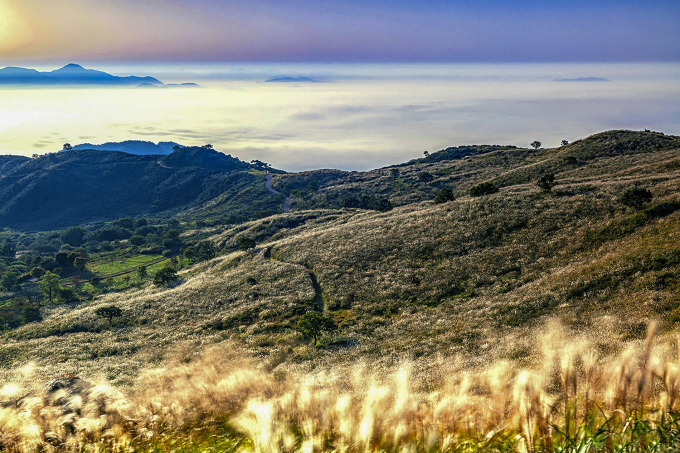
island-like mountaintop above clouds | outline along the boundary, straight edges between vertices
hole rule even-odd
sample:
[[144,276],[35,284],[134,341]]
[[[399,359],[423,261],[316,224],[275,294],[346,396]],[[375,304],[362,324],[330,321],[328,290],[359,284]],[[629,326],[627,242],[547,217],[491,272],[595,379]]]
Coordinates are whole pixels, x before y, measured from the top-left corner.
[[136,86],[143,84],[158,86],[164,86],[163,82],[148,76],[143,77],[135,76],[121,77],[112,75],[105,72],[91,69],[87,69],[77,64],[70,63],[59,69],[47,72],[41,72],[34,69],[29,69],[17,67],[7,67],[0,70],[0,85],[95,85],[118,86]]
[[108,142],[98,145],[86,143],[75,145],[70,149],[75,150],[87,150],[110,151],[119,151],[131,154],[142,155],[166,155],[172,153],[175,146],[182,146],[174,142],[158,142],[157,144],[149,141],[135,140],[127,140],[120,142]]

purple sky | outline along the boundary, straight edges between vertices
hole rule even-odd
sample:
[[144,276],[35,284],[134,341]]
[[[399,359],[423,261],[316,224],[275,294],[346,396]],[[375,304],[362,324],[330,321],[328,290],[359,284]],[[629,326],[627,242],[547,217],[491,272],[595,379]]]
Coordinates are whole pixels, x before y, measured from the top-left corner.
[[523,1],[351,0],[304,0],[282,1],[252,0],[70,0],[0,0],[0,59],[8,64],[23,61],[231,61],[302,62],[533,62],[578,61],[680,61],[680,1],[619,1],[599,0],[549,1],[527,0]]

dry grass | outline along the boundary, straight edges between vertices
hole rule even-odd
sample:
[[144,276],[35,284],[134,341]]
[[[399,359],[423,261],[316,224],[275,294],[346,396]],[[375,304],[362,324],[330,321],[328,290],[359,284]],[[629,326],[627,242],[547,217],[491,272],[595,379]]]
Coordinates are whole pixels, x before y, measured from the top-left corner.
[[[266,373],[234,345],[215,346],[188,360],[181,347],[166,366],[144,372],[135,383],[134,390],[123,393],[103,383],[73,395],[66,389],[53,392],[39,391],[8,404],[0,411],[0,428],[4,451],[168,451],[203,451],[221,444],[221,451],[291,452],[338,451],[602,451],[649,451],[673,446],[678,441],[675,420],[680,402],[680,369],[676,341],[666,338],[655,340],[655,325],[650,326],[646,339],[629,343],[619,355],[603,358],[587,339],[570,337],[558,324],[550,323],[532,345],[541,357],[540,366],[523,369],[504,361],[474,372],[462,370],[452,356],[429,365],[429,372],[422,372],[421,363],[405,361],[390,372],[383,372],[366,363],[313,373],[298,374]],[[1,390],[6,399],[18,394],[17,387],[8,385]]]

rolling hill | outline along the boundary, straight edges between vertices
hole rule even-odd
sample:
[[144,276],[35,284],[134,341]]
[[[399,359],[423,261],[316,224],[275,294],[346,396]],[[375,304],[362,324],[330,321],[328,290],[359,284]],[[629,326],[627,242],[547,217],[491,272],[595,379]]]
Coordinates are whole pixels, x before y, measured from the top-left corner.
[[[106,382],[133,395],[140,407],[154,407],[184,433],[226,425],[217,437],[271,451],[278,436],[291,436],[292,445],[317,442],[349,442],[348,451],[363,451],[363,445],[395,450],[409,444],[446,451],[446,445],[466,446],[475,451],[516,449],[529,442],[537,448],[563,435],[554,430],[539,431],[541,422],[575,432],[569,417],[588,417],[619,434],[627,421],[648,417],[638,404],[663,405],[675,368],[680,300],[680,138],[653,132],[607,131],[558,148],[533,150],[498,146],[452,147],[402,165],[365,172],[321,171],[273,175],[274,188],[294,194],[291,212],[235,224],[216,224],[207,230],[185,227],[183,240],[211,241],[218,256],[182,266],[178,283],[157,286],[141,280],[111,292],[102,288],[92,300],[41,307],[43,320],[6,331],[0,339],[1,378],[14,382],[21,380],[27,363],[35,362],[25,388],[71,370],[86,381]],[[325,332],[317,346],[295,329],[302,316],[311,311],[332,318],[338,329]],[[346,199],[389,198],[392,210],[349,208]],[[637,208],[622,203],[622,195],[633,188],[650,190],[653,200]],[[95,314],[98,308],[110,305],[122,308],[123,316],[113,323]],[[557,184],[548,193],[540,190],[535,181],[552,173]],[[185,165],[194,155],[173,153],[166,165]],[[489,182],[496,190],[484,195],[470,196],[470,189]],[[454,198],[437,204],[432,201],[441,189],[450,189]],[[239,251],[240,238],[253,238],[257,247]],[[10,171],[26,164],[9,158],[2,165]],[[656,341],[646,328],[654,320],[660,335]],[[362,426],[370,426],[375,436],[361,434]],[[337,427],[342,420],[353,423],[346,431]],[[140,408],[136,418],[153,420]],[[410,372],[397,370],[407,362]],[[180,400],[183,410],[169,404]],[[159,436],[166,431],[148,428]]]
[[[111,220],[126,216],[152,215],[162,213],[169,216],[172,209],[188,210],[219,198],[237,200],[238,207],[231,213],[244,214],[246,219],[256,211],[280,209],[283,200],[267,191],[264,186],[264,174],[260,175],[256,167],[224,154],[204,148],[186,147],[167,155],[136,155],[120,152],[80,150],[44,155],[33,159],[15,156],[0,156],[0,226],[32,231],[62,228],[72,225]],[[236,197],[239,192],[249,193],[248,197]]]

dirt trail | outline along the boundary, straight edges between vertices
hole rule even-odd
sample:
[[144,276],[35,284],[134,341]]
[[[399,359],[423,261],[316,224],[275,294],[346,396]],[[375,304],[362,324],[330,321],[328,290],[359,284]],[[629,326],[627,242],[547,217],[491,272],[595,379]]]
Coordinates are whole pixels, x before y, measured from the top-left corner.
[[[274,190],[271,185],[272,183],[272,175],[267,173],[266,177],[267,181],[266,182],[266,188],[271,192],[275,194],[281,194],[281,192]],[[291,196],[286,196],[285,199],[283,206],[283,211],[288,214],[291,200]]]

